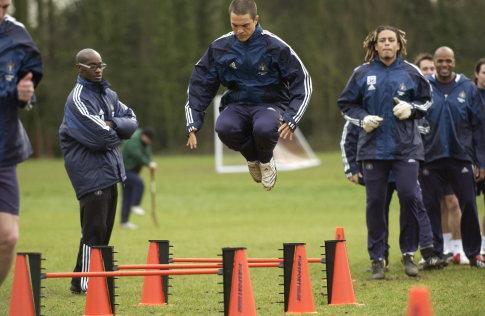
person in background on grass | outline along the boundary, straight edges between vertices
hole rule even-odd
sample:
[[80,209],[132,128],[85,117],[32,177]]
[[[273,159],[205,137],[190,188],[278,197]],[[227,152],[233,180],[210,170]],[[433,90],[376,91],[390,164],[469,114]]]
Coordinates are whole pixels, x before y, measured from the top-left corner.
[[[475,72],[474,70],[475,79],[475,83],[478,89],[478,91],[481,97],[483,102],[485,103],[485,58],[480,58],[477,62],[475,66]],[[482,219],[482,233],[481,254],[485,256],[485,212]],[[480,195],[480,191],[484,193],[484,204],[485,202],[485,181],[481,181],[477,183],[477,195]]]
[[152,160],[151,145],[155,135],[154,130],[149,127],[142,129],[137,129],[132,138],[123,142],[121,146],[121,150],[127,178],[124,183],[123,188],[122,210],[120,228],[137,229],[136,225],[128,221],[130,212],[141,216],[145,215],[145,211],[140,206],[144,190],[144,183],[139,174],[143,166],[147,166],[152,170],[157,169],[157,164]]
[[435,51],[434,58],[436,74],[427,77],[432,87],[434,104],[430,109],[426,119],[430,126],[430,132],[423,136],[425,152],[425,160],[421,169],[421,186],[423,190],[423,199],[433,231],[435,249],[443,252],[443,240],[441,220],[441,201],[443,194],[443,189],[447,181],[451,183],[452,189],[460,203],[462,214],[460,223],[464,252],[468,258],[470,266],[485,270],[485,259],[480,254],[481,240],[479,223],[476,202],[476,190],[475,181],[483,180],[485,176],[485,106],[474,83],[462,74],[457,74],[453,72],[456,63],[453,50],[448,47],[440,47]]
[[[117,183],[124,181],[126,177],[122,157],[119,146],[122,140],[131,138],[138,126],[136,117],[132,110],[119,101],[117,94],[110,89],[110,84],[102,78],[103,71],[107,65],[102,62],[101,54],[91,49],[83,49],[76,55],[76,68],[79,73],[77,83],[67,99],[63,121],[59,131],[61,147],[65,162],[65,167],[76,194],[80,207],[81,238],[74,272],[89,272],[89,260],[92,246],[108,245],[115,219],[118,195]],[[87,292],[88,278],[72,278],[70,289],[72,293],[83,293]]]
[[401,207],[400,218],[400,246],[406,275],[417,276],[418,268],[414,260],[414,253],[418,247],[418,222],[415,204],[419,161],[424,159],[424,150],[416,119],[424,117],[432,103],[430,86],[417,68],[401,59],[406,55],[405,40],[405,32],[391,26],[381,26],[369,34],[363,43],[367,53],[365,59],[366,63],[356,68],[339,98],[337,103],[345,119],[360,127],[357,148],[357,161],[361,161],[366,185],[367,204],[366,211],[366,219],[368,231],[368,250],[373,267],[372,279],[385,279],[385,241],[387,228],[385,213],[386,190],[390,171],[394,174],[396,185],[399,189],[398,195]]
[[[443,197],[441,203],[442,225],[444,246],[443,251],[443,259],[450,262],[456,254],[461,254],[461,262],[459,261],[460,256],[455,256],[455,263],[458,259],[459,263],[468,264],[468,260],[464,255],[462,246],[460,226],[461,217],[461,212],[457,198],[452,191],[451,185],[448,180],[444,188]],[[433,56],[428,53],[422,53],[417,56],[414,63],[420,70],[423,74],[425,76],[436,74],[436,69],[434,63]]]
[[33,152],[29,139],[19,118],[18,109],[23,108],[29,110],[35,102],[34,89],[41,79],[43,74],[43,62],[39,51],[23,24],[17,21],[7,13],[12,0],[0,0],[0,86],[0,142],[0,287],[6,278],[10,270],[15,254],[15,250],[19,235],[19,220],[20,198],[19,187],[16,166],[28,158]]
[[214,41],[206,52],[195,66],[190,79],[187,101],[185,105],[186,129],[188,136],[187,144],[191,149],[197,147],[196,132],[202,128],[206,109],[211,103],[221,84],[228,88],[221,98],[220,115],[216,122],[215,129],[221,141],[231,149],[240,152],[247,161],[250,174],[256,183],[261,183],[264,189],[268,191],[274,187],[277,176],[276,165],[273,156],[273,151],[280,137],[292,137],[309,103],[312,91],[312,85],[310,76],[300,59],[289,46],[275,35],[263,29],[258,22],[257,7],[253,0],[233,0],[229,8],[230,21],[233,32],[227,34]]

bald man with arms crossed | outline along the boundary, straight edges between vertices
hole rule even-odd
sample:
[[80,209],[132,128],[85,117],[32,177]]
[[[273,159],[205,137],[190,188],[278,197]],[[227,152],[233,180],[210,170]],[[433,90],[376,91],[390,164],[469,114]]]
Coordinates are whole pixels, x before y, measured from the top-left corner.
[[441,220],[441,201],[446,181],[450,181],[453,191],[456,195],[462,207],[462,216],[460,224],[464,251],[471,266],[481,269],[485,269],[485,259],[480,255],[481,237],[476,202],[476,194],[475,181],[483,180],[485,176],[485,126],[484,122],[485,108],[476,86],[462,74],[457,74],[453,72],[456,63],[453,50],[448,47],[440,47],[435,51],[434,60],[437,74],[427,77],[432,87],[434,104],[428,111],[426,118],[430,126],[430,132],[423,136],[425,152],[425,160],[422,166],[421,179],[421,185],[423,193],[423,200],[429,217],[433,232],[435,249],[443,252],[443,240]]
[[16,169],[17,164],[27,159],[33,152],[29,139],[19,119],[18,108],[30,109],[35,100],[34,93],[34,88],[42,78],[43,70],[43,62],[39,51],[23,24],[17,21],[6,13],[12,0],[0,0],[0,87],[0,146],[0,287],[9,273],[15,253],[15,249],[19,236],[19,218],[20,200],[19,187]]
[[[99,53],[91,49],[84,49],[77,54],[76,61],[76,68],[79,73],[76,86],[69,95],[65,107],[65,115],[59,131],[61,146],[65,162],[65,167],[75,191],[80,205],[80,218],[82,231],[78,255],[74,272],[88,272],[91,246],[108,245],[115,220],[118,193],[117,188],[117,183],[126,180],[125,170],[119,145],[123,139],[130,139],[138,126],[136,117],[132,110],[119,101],[117,94],[110,89],[110,84],[102,78],[103,70],[107,65],[103,63]],[[72,278],[70,289],[72,293],[85,293],[87,289],[88,278]]]

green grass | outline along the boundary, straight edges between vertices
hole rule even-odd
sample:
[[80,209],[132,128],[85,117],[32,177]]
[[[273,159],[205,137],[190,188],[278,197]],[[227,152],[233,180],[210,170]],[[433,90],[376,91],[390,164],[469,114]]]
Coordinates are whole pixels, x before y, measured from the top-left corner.
[[[344,226],[349,262],[357,301],[365,306],[327,306],[321,264],[309,264],[316,311],[321,315],[406,315],[408,288],[415,285],[429,286],[436,315],[480,315],[483,307],[485,273],[466,266],[451,266],[442,271],[421,272],[417,278],[409,278],[403,273],[398,242],[398,223],[399,205],[395,195],[391,208],[390,221],[390,270],[384,281],[373,281],[365,270],[370,264],[366,248],[365,203],[365,190],[352,184],[344,176],[339,153],[318,154],[323,164],[316,168],[290,172],[279,172],[276,187],[268,193],[259,185],[254,183],[249,174],[215,174],[213,156],[179,156],[157,157],[157,212],[160,225],[158,229],[153,226],[150,216],[132,216],[131,220],[139,226],[139,230],[120,230],[118,216],[110,244],[119,252],[115,256],[119,264],[140,264],[146,262],[149,239],[168,239],[174,246],[171,250],[175,257],[217,257],[223,247],[247,247],[247,257],[282,257],[282,243],[305,242],[308,257],[320,257],[325,240],[334,239],[336,226]],[[18,166],[21,196],[20,237],[17,252],[41,252],[46,272],[70,272],[74,267],[80,235],[78,203],[61,160],[30,160]],[[143,282],[143,277],[125,277],[116,281],[119,306],[115,312],[120,315],[220,315],[222,296],[221,276],[208,275],[204,276],[174,276],[168,306],[158,307],[139,307]],[[284,315],[282,302],[281,269],[251,269],[252,286],[258,315]],[[47,297],[41,300],[44,307],[42,313],[48,315],[84,315],[85,297],[69,293],[69,279],[50,279],[42,281]],[[8,314],[13,274],[13,269],[0,291],[0,315]],[[141,204],[146,210],[150,209],[149,191]],[[477,201],[481,218],[483,211],[483,203],[480,197]],[[142,174],[148,189],[148,173],[145,169]]]

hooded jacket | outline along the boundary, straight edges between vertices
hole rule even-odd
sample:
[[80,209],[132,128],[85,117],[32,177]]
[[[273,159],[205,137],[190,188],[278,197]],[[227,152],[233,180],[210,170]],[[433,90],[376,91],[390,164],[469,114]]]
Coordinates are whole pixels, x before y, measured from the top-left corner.
[[185,107],[187,133],[191,132],[194,128],[201,129],[204,121],[205,111],[212,101],[218,91],[220,84],[228,88],[223,95],[221,100],[220,111],[230,104],[235,104],[251,106],[256,105],[275,107],[283,114],[282,118],[295,131],[309,103],[312,91],[311,78],[303,64],[292,48],[273,34],[262,29],[258,22],[254,33],[246,42],[241,42],[233,32],[227,34],[214,41],[203,56],[195,66],[191,76],[187,94],[188,95]]
[[[416,120],[425,116],[428,109],[432,104],[431,90],[428,82],[414,65],[402,60],[400,56],[388,67],[376,57],[373,61],[356,68],[339,98],[337,103],[345,119],[358,126],[363,128],[363,119],[368,115],[376,115],[383,118],[382,125],[368,134],[364,129],[360,129],[357,148],[357,161],[368,160],[400,160],[411,159],[424,160],[424,149]],[[412,106],[411,116],[407,119],[400,120],[394,116],[393,109],[395,105],[394,97],[407,102]]]
[[[132,110],[119,101],[117,94],[109,88],[110,84],[104,79],[99,83],[88,82],[78,76],[77,83],[67,99],[63,121],[59,131],[61,146],[65,162],[65,167],[78,199],[89,193],[111,186],[126,179],[125,171],[119,146],[123,138],[129,140],[139,125]],[[114,125],[113,130],[104,121],[112,121]]]

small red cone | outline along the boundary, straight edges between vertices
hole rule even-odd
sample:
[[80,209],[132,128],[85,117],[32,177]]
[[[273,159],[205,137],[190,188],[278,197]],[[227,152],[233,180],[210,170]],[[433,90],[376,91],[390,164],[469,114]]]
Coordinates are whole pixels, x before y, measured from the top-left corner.
[[344,231],[343,227],[337,227],[336,229],[335,240],[341,240],[345,239],[344,232]]
[[412,287],[409,292],[409,296],[407,314],[409,316],[431,316],[433,315],[430,296],[429,289],[426,287],[422,286],[420,287]]
[[356,301],[348,260],[346,249],[345,241],[336,243],[335,258],[334,262],[333,285],[331,301],[330,305],[352,304],[359,305]]
[[[88,288],[86,298],[85,316],[97,316],[101,315],[105,316],[109,316],[113,315],[111,308],[105,277],[89,277],[88,282]],[[91,256],[89,270],[91,272],[103,272],[104,268],[103,261],[100,249],[95,249],[91,248]]]
[[14,273],[12,291],[11,299],[10,304],[9,316],[14,316],[18,315],[27,316],[35,316],[36,314],[34,309],[33,298],[31,289],[30,280],[27,264],[26,255],[17,255]]
[[289,297],[287,314],[297,314],[316,313],[314,305],[314,299],[313,297],[309,271],[308,266],[308,261],[305,248],[305,245],[296,245],[293,267],[293,270]]
[[245,249],[237,249],[235,255],[231,294],[229,306],[229,316],[253,316],[257,315],[255,305],[251,284],[249,271]]
[[[144,279],[141,301],[138,305],[151,305],[149,306],[158,305],[166,305],[166,301],[163,293],[162,280],[162,276],[150,275],[152,276],[145,276]],[[147,259],[147,264],[159,264],[159,251],[157,242],[150,242],[148,254]]]

